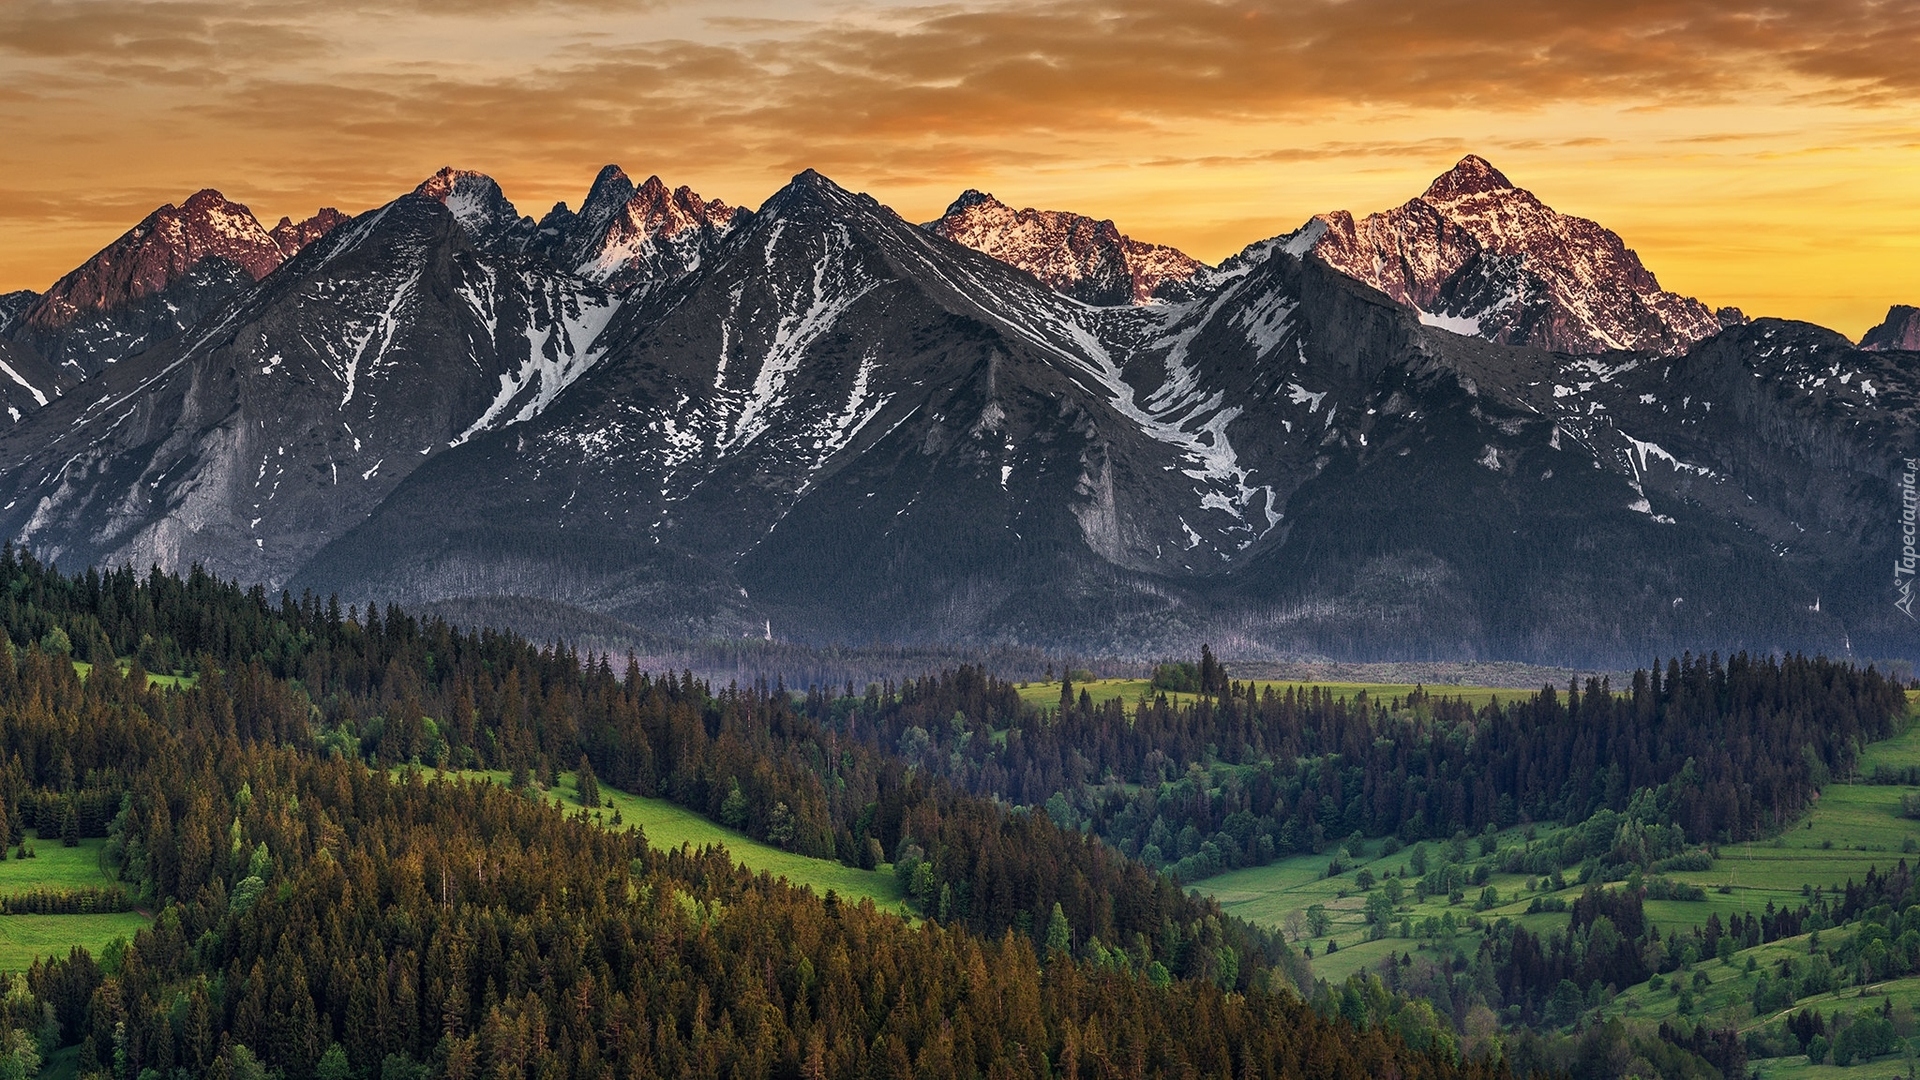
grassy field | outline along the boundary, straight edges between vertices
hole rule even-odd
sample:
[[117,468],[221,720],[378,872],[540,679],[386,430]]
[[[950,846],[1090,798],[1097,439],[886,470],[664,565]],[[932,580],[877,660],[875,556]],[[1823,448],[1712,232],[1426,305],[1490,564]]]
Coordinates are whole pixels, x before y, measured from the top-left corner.
[[40,887],[67,889],[110,886],[115,882],[103,866],[102,853],[106,842],[101,839],[82,840],[76,848],[63,847],[57,838],[32,841],[36,854],[34,859],[14,859],[10,848],[4,861],[0,861],[0,894],[8,894]]
[[[1404,698],[1415,689],[1415,684],[1315,683],[1278,681],[1255,681],[1262,692],[1270,688],[1283,695],[1289,687],[1304,691],[1313,686],[1344,699],[1350,699],[1363,692],[1374,698]],[[1117,697],[1129,703],[1158,696],[1146,679],[1103,679],[1075,685],[1075,693],[1084,688],[1096,706]],[[1536,692],[1538,688],[1522,689],[1502,689],[1460,686],[1427,686],[1425,691],[1437,698],[1461,698],[1477,707],[1495,699],[1506,701]],[[1041,706],[1055,706],[1059,702],[1059,682],[1018,683],[1015,688],[1024,702]],[[1169,702],[1177,705],[1195,700],[1192,694],[1168,694]]]
[[[1716,911],[1723,920],[1737,912],[1762,912],[1770,901],[1778,907],[1804,903],[1803,886],[1835,887],[1863,879],[1869,868],[1891,869],[1902,857],[1908,844],[1920,849],[1920,822],[1899,816],[1900,795],[1920,789],[1835,782],[1829,785],[1807,817],[1775,838],[1723,847],[1709,871],[1672,873],[1670,877],[1708,890],[1704,901],[1647,901],[1645,911],[1664,933],[1701,924]],[[1366,897],[1355,885],[1354,874],[1363,865],[1379,879],[1405,873],[1411,849],[1380,858],[1380,840],[1366,844],[1367,859],[1337,878],[1325,877],[1329,855],[1299,856],[1202,880],[1196,888],[1218,900],[1227,912],[1270,927],[1286,928],[1289,916],[1314,904],[1324,905],[1331,920],[1330,933],[1312,939],[1315,973],[1334,982],[1397,951],[1419,944],[1394,935],[1369,943],[1363,913]],[[1536,931],[1564,925],[1565,914],[1522,914],[1535,894],[1524,892],[1525,877],[1495,874],[1490,880],[1504,902],[1479,915],[1487,921],[1510,915]],[[1920,763],[1920,724],[1907,733],[1868,748],[1862,773],[1879,764]],[[1450,910],[1463,927],[1480,888],[1468,887],[1465,902],[1449,906],[1443,896],[1404,906],[1401,915],[1416,923]],[[1672,993],[1649,994],[1643,986],[1624,994],[1620,1013],[1659,1019],[1674,1012]],[[1752,978],[1730,982],[1724,994],[1708,994],[1709,1001],[1724,997],[1728,1005],[1751,995]],[[1471,954],[1478,936],[1463,930],[1453,944]],[[1500,838],[1503,847],[1525,842],[1511,830]],[[1340,946],[1331,956],[1324,951],[1329,938]],[[1560,895],[1570,900],[1578,891],[1571,887]]]
[[[597,818],[611,828],[613,811],[618,810],[621,827],[641,826],[652,848],[666,850],[689,844],[695,847],[723,845],[736,862],[755,872],[764,872],[824,895],[829,888],[851,903],[870,898],[879,909],[913,917],[890,866],[870,871],[842,865],[835,861],[808,857],[783,850],[722,826],[672,802],[633,795],[602,786],[601,795],[615,803],[612,809],[599,811]],[[579,809],[577,783],[573,773],[564,773],[547,795],[570,810]],[[455,775],[481,776],[504,785],[510,778],[507,772],[463,773]]]
[[[1723,847],[1711,871],[1673,874],[1674,878],[1709,887],[1705,903],[1648,902],[1646,912],[1663,930],[1702,922],[1708,912],[1756,911],[1772,900],[1778,907],[1803,903],[1802,886],[1836,886],[1862,878],[1872,866],[1886,871],[1903,858],[1920,858],[1904,851],[1909,844],[1920,848],[1920,822],[1899,815],[1900,796],[1920,789],[1838,782],[1829,785],[1810,814],[1776,838]],[[1789,1012],[1810,1007],[1826,1012],[1878,1008],[1883,998],[1920,1008],[1920,977],[1893,979],[1861,987],[1849,985],[1829,994],[1800,999],[1788,1010],[1755,1017],[1750,1002],[1760,974],[1775,968],[1782,959],[1806,955],[1810,943],[1804,934],[1736,953],[1730,962],[1704,961],[1693,969],[1707,974],[1710,984],[1698,997],[1701,1011],[1715,1022],[1749,1030],[1769,1024]],[[1888,1077],[1906,1074],[1900,1054],[1844,1068],[1810,1065],[1801,1054],[1750,1062],[1766,1080],[1824,1080],[1829,1077]],[[1644,983],[1624,990],[1607,1008],[1608,1014],[1655,1022],[1673,1017],[1678,1009],[1671,975],[1659,991]],[[1863,754],[1863,775],[1882,764],[1899,767],[1920,763],[1920,725],[1902,735],[1870,746]],[[1745,971],[1750,957],[1756,971]],[[1680,974],[1691,984],[1692,973]]]
[[109,914],[69,915],[0,915],[0,971],[18,971],[27,969],[37,957],[64,955],[75,945],[83,946],[96,957],[116,938],[131,939],[136,932],[147,925],[146,917],[136,912]]
[[[1389,856],[1379,855],[1381,840],[1365,844],[1365,858],[1337,877],[1326,877],[1329,854],[1296,856],[1261,867],[1246,868],[1196,882],[1196,889],[1218,900],[1225,912],[1266,926],[1286,928],[1289,916],[1317,904],[1325,906],[1332,925],[1328,934],[1311,938],[1315,974],[1337,984],[1351,974],[1386,958],[1389,953],[1428,948],[1420,940],[1399,938],[1396,921],[1404,916],[1417,925],[1430,916],[1438,918],[1450,911],[1462,929],[1452,944],[1472,954],[1479,935],[1464,929],[1468,917],[1477,914],[1488,922],[1507,916],[1539,932],[1566,925],[1566,914],[1524,914],[1535,896],[1560,895],[1570,900],[1578,890],[1526,892],[1524,875],[1493,874],[1487,883],[1497,889],[1503,903],[1476,914],[1473,905],[1484,886],[1470,886],[1462,903],[1450,905],[1443,895],[1416,902],[1411,892],[1410,848]],[[1362,866],[1383,882],[1388,875],[1408,877],[1407,898],[1388,937],[1368,942],[1364,911],[1368,894],[1357,888],[1356,875]],[[1516,828],[1500,835],[1501,846],[1524,844],[1524,836]],[[1330,956],[1325,950],[1329,939],[1339,946]],[[1430,858],[1436,845],[1428,844]]]

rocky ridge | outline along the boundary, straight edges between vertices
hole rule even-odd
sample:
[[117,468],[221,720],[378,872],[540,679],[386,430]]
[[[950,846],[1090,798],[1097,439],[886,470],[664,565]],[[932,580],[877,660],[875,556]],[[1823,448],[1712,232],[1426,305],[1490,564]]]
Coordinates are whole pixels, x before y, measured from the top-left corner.
[[[21,415],[0,441],[0,531],[66,562],[206,564],[222,575],[362,599],[524,605],[686,638],[776,632],[808,641],[951,641],[1156,655],[1210,640],[1237,655],[1434,656],[1624,663],[1676,648],[1898,649],[1911,633],[1883,594],[1885,488],[1919,433],[1920,381],[1898,351],[1866,350],[1809,325],[1708,315],[1719,328],[1692,346],[1582,353],[1512,343],[1537,329],[1654,310],[1645,289],[1600,290],[1562,312],[1552,288],[1606,271],[1632,286],[1637,262],[1469,159],[1385,224],[1354,223],[1353,237],[1398,238],[1423,213],[1436,242],[1400,247],[1399,299],[1320,255],[1334,216],[1141,294],[1124,235],[1072,215],[1033,218],[970,194],[956,219],[1006,227],[952,239],[808,170],[751,213],[608,166],[575,213],[562,204],[533,224],[484,175],[446,169],[409,194],[330,229],[256,282],[248,279],[188,328],[51,388],[17,335],[0,348],[0,396]],[[1494,265],[1539,302],[1492,334],[1462,328]],[[1481,233],[1559,237],[1516,256],[1493,253]],[[38,300],[0,299],[0,321]]]
[[1026,209],[1016,210],[984,192],[970,189],[957,198],[940,218],[925,225],[930,231],[1033,274],[1057,291],[1095,305],[1143,304],[1185,284],[1206,269],[1204,264],[1171,247],[1146,243],[1121,234],[1114,222],[1062,211]]
[[1421,311],[1431,325],[1504,343],[1582,354],[1616,351],[1650,351],[1673,355],[1721,330],[1721,320],[1698,301],[1665,291],[1618,235],[1589,220],[1554,211],[1481,158],[1471,154],[1435,180],[1423,194],[1396,208],[1357,219],[1345,210],[1319,215],[1311,227],[1320,231],[1311,252],[1335,268]]

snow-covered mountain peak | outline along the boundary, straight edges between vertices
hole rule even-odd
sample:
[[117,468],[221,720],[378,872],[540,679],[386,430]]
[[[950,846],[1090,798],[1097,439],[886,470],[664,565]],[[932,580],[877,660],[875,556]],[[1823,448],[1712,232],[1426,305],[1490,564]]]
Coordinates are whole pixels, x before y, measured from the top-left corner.
[[1635,349],[1674,354],[1721,330],[1721,321],[1699,301],[1666,291],[1619,236],[1593,221],[1557,212],[1481,158],[1470,155],[1430,185],[1426,193],[1394,209],[1358,219],[1342,210],[1320,216],[1327,228],[1311,249],[1326,264],[1420,310],[1430,325],[1507,344],[1530,345],[1573,354]]
[[87,314],[121,308],[161,291],[184,278],[209,258],[218,258],[242,271],[255,282],[279,266],[284,257],[279,246],[246,206],[230,201],[215,189],[202,189],[179,205],[162,206],[103,250],[55,283],[28,312],[25,321],[38,330],[56,330]]
[[1121,233],[1113,221],[1063,211],[1016,209],[986,193],[971,188],[956,198],[942,217],[926,226],[930,231],[1033,274],[1056,291],[1096,305],[1145,304],[1163,293],[1163,287],[1183,285],[1206,267],[1174,248],[1137,241]]
[[643,234],[658,237],[674,236],[692,229],[710,228],[725,231],[732,223],[738,211],[721,200],[706,201],[685,184],[670,191],[658,176],[651,176],[633,192],[616,220],[610,237],[617,234]]
[[[720,200],[707,201],[685,184],[670,190],[658,176],[651,176],[637,187],[612,165],[602,171],[580,215],[562,215],[557,209],[541,226],[543,241],[550,232],[558,252],[555,260],[586,278],[621,289],[651,289],[695,270],[746,213]],[[626,196],[608,210],[608,204],[624,190]]]
[[414,194],[442,202],[469,234],[484,245],[512,250],[522,245],[534,229],[533,220],[520,216],[494,179],[482,173],[448,167],[443,168],[416,187]]
[[1517,190],[1505,175],[1485,159],[1477,155],[1469,154],[1432,182],[1422,197],[1433,202],[1450,201],[1464,196],[1484,194],[1492,192]]

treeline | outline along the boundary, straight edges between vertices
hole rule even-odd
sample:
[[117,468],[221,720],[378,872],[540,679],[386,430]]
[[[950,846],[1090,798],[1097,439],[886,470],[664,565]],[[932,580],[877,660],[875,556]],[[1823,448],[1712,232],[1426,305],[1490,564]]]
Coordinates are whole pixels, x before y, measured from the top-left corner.
[[1403,843],[1537,820],[1584,821],[1601,810],[1622,811],[1642,792],[1658,792],[1677,834],[1699,842],[1750,839],[1800,815],[1829,776],[1852,773],[1860,745],[1889,735],[1906,706],[1900,685],[1876,672],[1825,659],[1687,655],[1637,673],[1624,694],[1599,681],[1478,707],[1416,691],[1403,699],[1334,696],[1317,688],[1277,690],[1217,679],[1213,694],[1176,707],[1163,695],[1131,704],[1115,699],[1099,704],[1066,683],[1056,710],[1025,707],[1013,687],[970,667],[863,696],[811,694],[806,711],[821,722],[978,794],[1046,809],[1062,825],[1085,828],[1148,864],[1172,868],[1186,881],[1296,853],[1324,851],[1350,837],[1392,836]]

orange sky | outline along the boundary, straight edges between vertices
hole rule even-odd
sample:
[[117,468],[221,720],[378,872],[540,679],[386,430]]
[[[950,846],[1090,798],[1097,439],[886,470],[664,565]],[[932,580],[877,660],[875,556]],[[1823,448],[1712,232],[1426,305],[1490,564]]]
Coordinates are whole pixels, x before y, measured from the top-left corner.
[[1007,201],[1113,217],[1127,233],[1214,260],[1327,209],[1379,210],[1406,200],[1466,151],[1479,152],[1558,209],[1594,218],[1621,233],[1669,288],[1755,313],[1811,319],[1857,336],[1896,302],[1920,303],[1920,5],[1858,0],[1780,0],[1763,8],[1713,2],[1401,0],[1027,2],[1023,4],[625,0],[4,0],[0,15],[0,289],[44,287],[160,204],[213,185],[271,222],[330,204],[353,213],[393,198],[444,163],[490,172],[527,214],[579,199],[596,168],[608,161],[750,207],[807,166],[924,221],[964,187],[984,187]]

